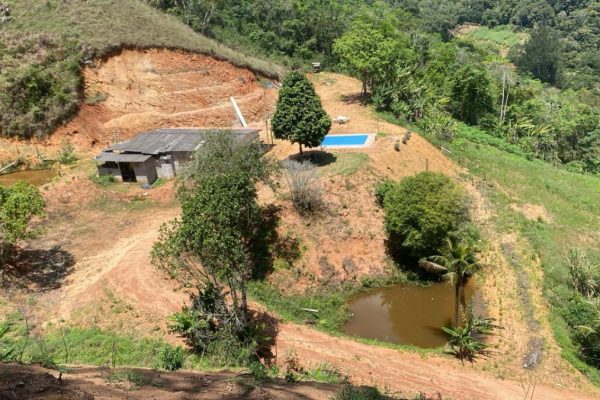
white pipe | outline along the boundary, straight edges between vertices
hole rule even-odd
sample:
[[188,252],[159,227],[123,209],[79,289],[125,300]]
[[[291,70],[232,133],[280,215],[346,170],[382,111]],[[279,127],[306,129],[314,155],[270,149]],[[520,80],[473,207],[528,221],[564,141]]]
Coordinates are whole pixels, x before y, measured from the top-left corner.
[[247,124],[235,100],[233,96],[229,98],[232,104],[237,117],[242,126],[242,127],[246,128],[247,126]]
[[1,173],[10,167],[18,163],[20,161],[18,160],[15,161],[4,167],[0,170],[0,174]]

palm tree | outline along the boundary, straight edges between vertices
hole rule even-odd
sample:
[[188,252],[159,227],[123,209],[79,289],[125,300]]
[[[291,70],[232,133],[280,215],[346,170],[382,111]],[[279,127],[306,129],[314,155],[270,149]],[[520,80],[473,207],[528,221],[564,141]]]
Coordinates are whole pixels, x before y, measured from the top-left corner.
[[459,309],[460,304],[464,312],[466,308],[464,289],[469,277],[478,271],[482,267],[475,259],[475,252],[473,246],[469,243],[462,241],[457,241],[447,238],[446,245],[442,255],[437,255],[428,258],[432,261],[426,260],[422,260],[418,263],[420,267],[431,272],[436,272],[443,273],[443,278],[453,285],[455,290],[455,304],[453,322],[453,327],[458,327]]

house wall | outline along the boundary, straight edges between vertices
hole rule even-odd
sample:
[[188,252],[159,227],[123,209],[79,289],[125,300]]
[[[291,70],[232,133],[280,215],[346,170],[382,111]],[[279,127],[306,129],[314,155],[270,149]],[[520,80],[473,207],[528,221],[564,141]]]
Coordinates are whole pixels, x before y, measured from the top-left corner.
[[158,177],[157,171],[154,162],[154,158],[149,158],[146,162],[140,163],[131,163],[135,173],[137,182],[144,184],[151,184],[155,182]]
[[[154,156],[142,163],[130,163],[136,176],[137,182],[143,184],[153,184],[158,178],[171,179],[175,178],[178,169],[188,162],[191,156],[191,152],[171,152],[173,153],[163,154],[159,156]],[[123,181],[120,168],[116,162],[108,162],[97,166],[99,176],[111,176],[116,180]]]
[[173,179],[175,176],[175,168],[173,158],[171,155],[164,155],[154,159],[154,164],[159,178],[168,179]]

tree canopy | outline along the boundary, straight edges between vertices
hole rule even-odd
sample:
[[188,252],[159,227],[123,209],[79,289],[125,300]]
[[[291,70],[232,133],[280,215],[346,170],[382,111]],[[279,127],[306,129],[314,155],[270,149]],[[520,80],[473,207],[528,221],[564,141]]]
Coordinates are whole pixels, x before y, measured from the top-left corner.
[[262,220],[260,207],[257,200],[256,184],[260,180],[268,180],[268,176],[272,171],[270,163],[253,143],[247,144],[238,143],[228,131],[212,131],[205,136],[205,140],[180,178],[178,196],[182,204],[182,216],[162,226],[159,239],[152,249],[152,262],[190,291],[191,305],[175,316],[174,329],[185,335],[190,345],[198,351],[204,351],[214,340],[246,341],[249,324],[246,291],[246,287],[255,267],[256,243],[259,239]]
[[351,74],[361,79],[363,86],[362,92],[365,96],[376,82],[382,82],[387,78],[391,78],[390,74],[397,62],[405,55],[402,50],[408,48],[407,40],[397,29],[393,24],[398,21],[388,16],[381,16],[377,18],[367,12],[362,12],[353,22],[348,30],[339,38],[335,40],[333,47],[333,53],[339,60],[340,66]]
[[31,220],[36,217],[41,218],[45,216],[45,201],[38,189],[34,186],[26,182],[19,182],[9,187],[0,186],[0,263],[4,263],[14,248],[20,240],[32,238],[39,234],[40,230],[31,227]]
[[453,78],[451,89],[452,109],[454,114],[457,118],[474,125],[478,123],[480,118],[492,110],[491,81],[489,75],[485,69],[475,67],[470,65],[466,65],[458,70],[455,74]]
[[562,52],[561,37],[557,31],[547,26],[540,26],[532,30],[530,38],[524,46],[521,52],[516,58],[516,63],[520,70],[530,73],[541,81],[556,85],[562,84],[561,67],[562,69]]
[[295,71],[288,74],[283,81],[272,122],[272,127],[275,137],[279,139],[285,139],[300,145],[300,153],[302,153],[302,146],[316,147],[321,143],[331,126],[331,120],[323,108],[319,97],[316,93],[313,85],[302,72]]
[[392,252],[417,260],[437,254],[441,254],[449,236],[455,234],[468,220],[467,198],[462,189],[446,176],[440,173],[421,173],[415,176],[405,178],[386,193],[384,202],[385,216],[385,224],[390,240],[390,245]]

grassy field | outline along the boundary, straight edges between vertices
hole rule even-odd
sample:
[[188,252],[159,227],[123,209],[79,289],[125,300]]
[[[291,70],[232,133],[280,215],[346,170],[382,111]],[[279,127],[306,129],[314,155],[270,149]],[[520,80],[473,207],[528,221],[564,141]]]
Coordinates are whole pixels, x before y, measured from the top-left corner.
[[490,28],[483,26],[479,26],[459,36],[462,41],[469,43],[476,47],[484,49],[492,49],[498,53],[506,52],[507,50],[524,42],[527,38],[527,34],[520,32],[515,32],[511,27],[505,26],[501,26]]
[[281,70],[272,64],[231,49],[196,33],[174,17],[160,12],[140,0],[96,0],[92,1],[32,0],[4,0],[11,10],[8,20],[2,23],[0,34],[0,136],[11,136],[24,138],[43,137],[51,133],[55,127],[72,117],[83,101],[81,69],[95,57],[101,57],[123,48],[149,48],[153,47],[179,49],[206,54],[228,61],[240,67],[246,67],[270,78],[279,77]]

